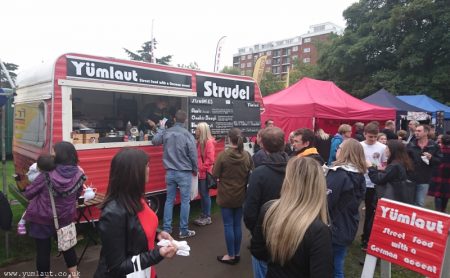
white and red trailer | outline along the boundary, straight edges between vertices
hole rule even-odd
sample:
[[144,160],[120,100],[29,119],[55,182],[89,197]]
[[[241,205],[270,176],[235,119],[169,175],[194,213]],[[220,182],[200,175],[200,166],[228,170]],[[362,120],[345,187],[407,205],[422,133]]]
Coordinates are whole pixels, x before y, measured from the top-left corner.
[[[225,148],[225,133],[231,126],[241,127],[248,136],[254,136],[260,127],[260,116],[259,110],[262,106],[262,98],[258,85],[249,77],[207,72],[148,63],[78,54],[63,54],[52,64],[43,64],[30,71],[19,73],[17,93],[14,100],[14,121],[13,154],[18,189],[23,190],[28,184],[26,173],[30,165],[43,153],[50,153],[53,145],[60,141],[73,142],[77,150],[81,166],[88,177],[86,183],[97,188],[98,192],[105,193],[107,188],[111,158],[123,147],[132,147],[144,150],[150,157],[150,178],[145,190],[155,210],[163,208],[162,197],[165,192],[165,172],[162,162],[163,146],[152,146],[151,141],[124,141],[121,136],[129,120],[134,127],[139,125],[139,114],[145,106],[158,100],[161,96],[165,96],[171,107],[188,111],[189,119],[188,128],[193,132],[197,123],[204,121],[208,122],[218,142],[216,147],[217,153]],[[111,129],[116,137],[112,138]]]

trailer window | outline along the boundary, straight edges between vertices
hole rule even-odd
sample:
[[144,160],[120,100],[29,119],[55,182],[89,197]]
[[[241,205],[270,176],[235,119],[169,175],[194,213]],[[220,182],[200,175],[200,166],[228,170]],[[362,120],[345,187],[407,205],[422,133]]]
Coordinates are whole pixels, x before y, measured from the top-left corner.
[[[156,106],[163,98],[166,103],[167,118],[171,121],[177,109],[184,109],[181,97],[163,97],[155,95],[149,95],[130,93],[125,93],[110,91],[106,91],[79,89],[72,89],[72,135],[75,144],[98,143],[104,143],[123,142],[127,129],[128,121],[138,132],[143,131],[144,134],[151,133],[147,128],[145,115],[151,112],[151,107]],[[86,133],[86,135],[76,135]],[[143,138],[137,138],[138,141]]]
[[38,101],[40,102],[35,102],[19,104],[15,104],[14,117],[14,132],[16,140],[39,147],[41,147],[44,145],[46,137],[46,121],[45,117],[46,113],[46,104],[42,101]]

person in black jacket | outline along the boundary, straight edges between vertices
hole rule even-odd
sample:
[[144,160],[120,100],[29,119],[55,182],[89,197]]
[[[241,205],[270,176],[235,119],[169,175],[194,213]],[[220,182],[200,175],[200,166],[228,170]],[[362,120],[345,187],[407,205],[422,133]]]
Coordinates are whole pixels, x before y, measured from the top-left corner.
[[429,125],[417,125],[415,132],[415,139],[410,142],[407,147],[407,150],[413,162],[415,171],[412,177],[413,180],[416,184],[416,189],[415,204],[419,206],[423,207],[425,202],[425,198],[427,194],[433,171],[440,163],[442,156],[439,146],[433,141],[427,138],[430,131]]
[[381,171],[374,166],[369,166],[369,177],[372,182],[376,184],[377,198],[386,198],[401,202],[412,204],[414,203],[415,188],[414,184],[408,182],[408,172],[413,172],[413,164],[407,153],[405,145],[401,141],[395,140],[388,140],[385,152],[388,159],[386,168]]
[[357,122],[353,124],[354,132],[353,138],[360,142],[364,141],[365,140],[364,131],[364,123],[360,122]]
[[364,174],[367,169],[363,147],[357,140],[350,138],[342,143],[337,150],[337,159],[329,169],[326,177],[328,190],[328,206],[332,224],[332,239],[334,258],[334,277],[344,277],[344,263],[346,254],[348,247],[353,241],[357,232],[359,223],[359,206],[365,195],[366,187]]
[[289,160],[279,199],[270,201],[263,205],[252,236],[250,249],[253,256],[260,260],[268,261],[268,268],[266,277],[294,277],[298,278],[309,277],[318,277],[322,278],[333,277],[333,259],[330,230],[328,226],[328,218],[326,198],[326,183],[322,168],[313,158],[307,157],[302,158],[295,157]]
[[[149,177],[148,156],[142,150],[126,148],[115,155],[112,161],[110,171],[110,178],[106,196],[98,226],[102,247],[98,266],[94,277],[124,277],[134,271],[133,264],[131,260],[133,256],[140,255],[140,262],[143,270],[158,263],[164,258],[172,258],[178,249],[170,243],[167,247],[158,248],[155,244],[155,238],[161,239],[173,240],[168,232],[160,232],[156,237],[156,232],[158,225],[158,219],[156,215],[149,207],[144,198],[144,189]],[[151,278],[157,277],[155,271],[151,268]]]
[[316,147],[318,152],[324,161],[327,161],[329,157],[331,144],[331,136],[324,131],[323,129],[319,128],[315,131],[315,144],[314,144]]
[[[244,223],[252,235],[257,221],[260,210],[264,203],[271,200],[279,198],[282,184],[284,179],[286,166],[289,158],[284,151],[284,133],[280,128],[274,127],[269,127],[262,133],[261,140],[265,150],[268,154],[267,159],[258,167],[251,174],[247,191],[246,199],[244,205]],[[259,260],[252,255],[252,262],[254,277],[265,277],[267,270],[267,262]]]
[[385,122],[385,128],[380,132],[385,134],[387,138],[387,140],[397,140],[398,138],[398,137],[395,132],[395,123],[393,120],[389,120]]

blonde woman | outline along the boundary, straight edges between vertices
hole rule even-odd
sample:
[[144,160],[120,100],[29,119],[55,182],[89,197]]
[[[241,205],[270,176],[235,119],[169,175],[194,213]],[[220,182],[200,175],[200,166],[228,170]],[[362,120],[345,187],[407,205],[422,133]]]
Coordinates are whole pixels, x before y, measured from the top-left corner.
[[334,258],[334,277],[338,278],[344,277],[344,262],[348,246],[353,242],[359,225],[359,205],[363,199],[366,191],[364,174],[367,170],[366,162],[362,145],[356,140],[351,138],[344,141],[339,147],[337,151],[337,159],[329,170],[326,178],[329,191],[328,198],[328,204],[330,216],[332,223],[332,238]]
[[197,141],[198,165],[199,172],[198,175],[199,182],[198,183],[199,191],[201,198],[201,210],[202,212],[199,218],[194,221],[194,224],[201,226],[208,225],[212,223],[210,215],[211,207],[211,199],[209,194],[209,190],[206,177],[207,177],[207,172],[212,173],[212,170],[215,158],[215,139],[212,137],[210,129],[206,122],[200,122],[197,126],[195,133]]
[[384,145],[388,144],[387,143],[387,135],[384,133],[378,133],[377,137],[377,141],[383,144]]
[[286,170],[286,174],[279,199],[267,202],[262,208],[251,242],[251,253],[260,260],[268,261],[267,277],[317,277],[324,278],[333,276],[333,259],[330,228],[328,226],[328,217],[326,196],[326,183],[321,166],[312,158],[306,157],[302,158],[294,157],[289,160]]

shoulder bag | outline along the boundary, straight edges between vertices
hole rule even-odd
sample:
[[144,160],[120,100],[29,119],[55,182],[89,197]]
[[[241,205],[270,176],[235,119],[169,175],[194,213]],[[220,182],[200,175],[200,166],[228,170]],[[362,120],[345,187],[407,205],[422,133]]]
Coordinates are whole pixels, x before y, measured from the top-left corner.
[[141,268],[140,257],[140,253],[139,255],[133,256],[131,260],[133,267],[133,272],[126,275],[126,278],[150,278],[151,276],[151,267],[144,269]]
[[66,251],[73,247],[77,244],[77,237],[75,223],[71,222],[73,223],[59,229],[59,225],[55,205],[54,199],[51,188],[50,176],[46,172],[47,185],[49,192],[53,215],[55,228],[57,232],[58,251]]

